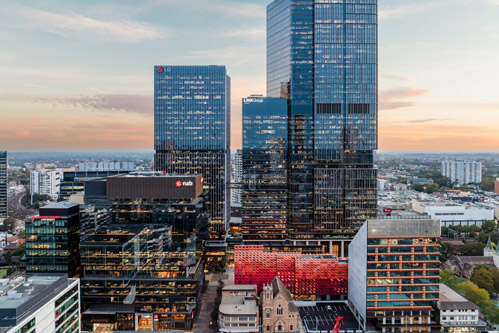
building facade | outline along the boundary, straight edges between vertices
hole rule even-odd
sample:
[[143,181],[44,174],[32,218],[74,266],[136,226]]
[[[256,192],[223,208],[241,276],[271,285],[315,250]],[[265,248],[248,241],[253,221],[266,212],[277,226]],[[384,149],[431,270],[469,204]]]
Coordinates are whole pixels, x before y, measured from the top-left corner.
[[8,175],[7,171],[8,167],[8,155],[7,151],[0,151],[0,220],[4,219],[8,217]]
[[98,170],[87,170],[85,171],[67,171],[63,172],[63,174],[60,185],[60,190],[59,201],[65,201],[69,200],[71,195],[84,192],[84,185],[85,181],[121,174],[130,172],[126,170],[104,170],[106,171]]
[[80,214],[79,205],[66,202],[59,202],[59,203],[48,205],[39,209],[39,215],[28,218],[25,223],[26,239],[26,271],[29,273],[66,273],[70,277],[75,277],[78,273],[80,262]]
[[231,285],[223,287],[222,291],[222,299],[219,309],[218,324],[220,332],[229,333],[234,332],[255,333],[260,332],[260,313],[256,285]]
[[243,146],[242,161],[243,177],[242,200],[242,231],[244,241],[248,244],[263,244],[269,246],[282,246],[287,239],[288,204],[287,159],[287,152],[288,132],[287,123],[288,104],[286,99],[280,98],[267,98],[254,96],[243,99]]
[[230,79],[224,66],[155,66],[154,84],[155,148],[155,170],[175,174],[201,174],[204,179],[204,184],[208,192],[206,196],[206,206],[211,218],[211,229],[214,235],[223,235],[228,226],[230,211],[230,195],[228,187],[230,176]]
[[419,213],[427,216],[430,218],[440,220],[442,227],[448,227],[460,225],[465,226],[470,226],[474,225],[481,227],[487,221],[493,221],[495,218],[495,210],[493,206],[468,204],[470,205],[452,203],[452,202],[429,202],[414,200],[411,202],[412,210]]
[[98,162],[82,162],[78,164],[78,171],[127,171],[129,172],[135,170],[135,162],[130,162],[126,161],[122,162],[108,161],[102,161]]
[[276,276],[272,281],[272,282],[264,286],[261,295],[262,321],[262,328],[261,332],[267,333],[282,332],[300,332],[299,325],[301,320],[298,309],[293,302],[293,298],[288,290],[281,280]]
[[433,312],[432,304],[439,300],[439,277],[440,269],[439,252],[440,224],[439,220],[417,219],[400,220],[396,219],[368,220],[359,231],[350,245],[350,250],[348,280],[349,285],[348,294],[349,304],[365,331],[397,332],[402,331],[432,331],[439,326],[432,320]]
[[106,212],[109,216],[105,225],[96,227],[93,231],[88,229],[81,239],[82,293],[84,328],[88,330],[135,331],[191,330],[204,280],[203,267],[201,263],[202,243],[208,236],[209,217],[204,209],[202,177],[198,175],[171,175],[158,172],[134,172],[134,173],[85,182],[85,192],[95,198],[99,193],[109,201]]
[[231,207],[236,204],[236,206],[241,204],[241,192],[242,194],[241,186],[243,174],[242,165],[242,151],[243,150],[239,149],[231,152],[231,157],[230,161],[231,165],[231,180],[230,178],[231,184]]
[[259,293],[263,290],[264,286],[272,282],[277,276],[295,297],[305,300],[313,300],[340,299],[347,295],[348,280],[348,261],[331,255],[320,255],[316,256],[306,255],[299,252],[287,252],[265,251],[263,245],[237,245],[234,251],[234,280],[236,284],[257,284]]
[[482,163],[478,161],[452,160],[446,160],[442,162],[442,175],[449,178],[452,183],[459,186],[469,184],[480,184],[482,181]]
[[62,172],[57,169],[55,170],[44,169],[37,171],[32,171],[30,174],[30,188],[31,194],[35,194],[46,195],[50,196],[54,200],[58,200],[60,191],[60,186],[62,178]]
[[339,240],[351,239],[365,220],[376,216],[376,192],[377,173],[373,165],[373,151],[377,149],[377,0],[341,1],[295,0],[276,0],[267,7],[267,96],[287,98],[289,105],[288,120],[288,237],[294,244],[302,244],[307,240],[337,239],[338,242],[319,244],[318,250],[340,256],[347,256],[347,246]]
[[62,332],[73,333],[80,333],[80,302],[79,279],[69,279],[64,275],[30,275],[20,278],[3,282],[0,288],[1,293],[0,300],[0,331],[6,333]]
[[440,312],[440,323],[444,332],[481,332],[485,329],[486,323],[480,320],[480,311],[479,307],[462,296],[444,284],[440,284],[439,287],[440,288],[439,292],[440,296],[437,307]]

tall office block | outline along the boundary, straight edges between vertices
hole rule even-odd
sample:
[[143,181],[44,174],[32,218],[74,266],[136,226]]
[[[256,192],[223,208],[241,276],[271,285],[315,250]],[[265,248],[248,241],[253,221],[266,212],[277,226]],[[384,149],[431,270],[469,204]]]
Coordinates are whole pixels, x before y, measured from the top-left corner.
[[373,166],[373,152],[377,146],[377,0],[324,1],[320,0],[275,0],[267,8],[267,96],[287,98],[289,102],[288,123],[289,136],[288,151],[289,216],[288,221],[289,238],[297,245],[315,239],[323,251],[341,255],[347,255],[345,246],[366,219],[376,215],[376,171]]
[[204,178],[204,185],[208,192],[206,199],[206,207],[211,216],[211,228],[213,233],[223,234],[227,228],[229,212],[229,194],[228,185],[230,174],[229,170],[230,148],[230,78],[227,74],[225,66],[155,66],[154,88],[155,140],[155,170],[176,174],[202,174]]
[[439,300],[439,278],[440,266],[439,255],[440,221],[425,219],[384,220],[369,220],[363,225],[349,246],[348,299],[353,311],[358,318],[363,330],[367,332],[375,331],[390,332],[411,332],[432,331],[439,326],[432,319],[433,309],[432,304]]
[[78,273],[80,262],[80,214],[79,205],[67,202],[61,202],[45,206],[39,209],[40,215],[32,217],[26,220],[25,225],[26,229],[26,271],[29,273],[66,273],[70,277],[75,277]]
[[8,178],[7,174],[8,156],[7,151],[0,151],[0,220],[8,217]]
[[267,245],[280,245],[274,243],[284,243],[287,237],[287,204],[288,200],[287,191],[287,149],[288,137],[287,116],[288,108],[286,99],[280,98],[265,98],[256,96],[243,99],[243,155],[242,159],[243,175],[242,204],[242,230],[244,242]]

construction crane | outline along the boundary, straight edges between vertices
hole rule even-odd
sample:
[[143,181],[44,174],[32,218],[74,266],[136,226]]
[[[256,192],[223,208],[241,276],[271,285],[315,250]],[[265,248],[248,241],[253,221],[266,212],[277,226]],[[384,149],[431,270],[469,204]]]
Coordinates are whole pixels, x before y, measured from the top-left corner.
[[339,333],[341,328],[341,324],[344,318],[344,317],[341,316],[336,318],[336,322],[331,333]]

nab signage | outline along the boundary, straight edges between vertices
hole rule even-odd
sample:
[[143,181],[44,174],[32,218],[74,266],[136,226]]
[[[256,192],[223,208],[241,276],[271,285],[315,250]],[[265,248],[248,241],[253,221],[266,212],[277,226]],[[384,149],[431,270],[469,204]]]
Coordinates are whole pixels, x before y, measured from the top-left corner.
[[195,184],[191,181],[185,181],[183,182],[179,180],[175,182],[176,186],[176,187],[180,188],[181,187],[190,187],[194,185]]

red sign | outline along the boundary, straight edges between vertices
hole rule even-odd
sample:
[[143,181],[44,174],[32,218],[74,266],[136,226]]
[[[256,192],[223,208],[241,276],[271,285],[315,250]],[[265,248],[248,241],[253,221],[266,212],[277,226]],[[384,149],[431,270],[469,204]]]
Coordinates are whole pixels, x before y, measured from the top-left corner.
[[178,188],[180,188],[182,186],[182,182],[180,181],[178,181],[175,183]]
[[392,211],[393,210],[389,208],[385,208],[384,211],[386,213],[391,213]]
[[31,216],[31,219],[32,221],[36,219],[58,219],[61,217],[59,216]]
[[163,73],[164,72],[164,68],[162,67],[158,67],[158,69],[157,69],[159,73]]

